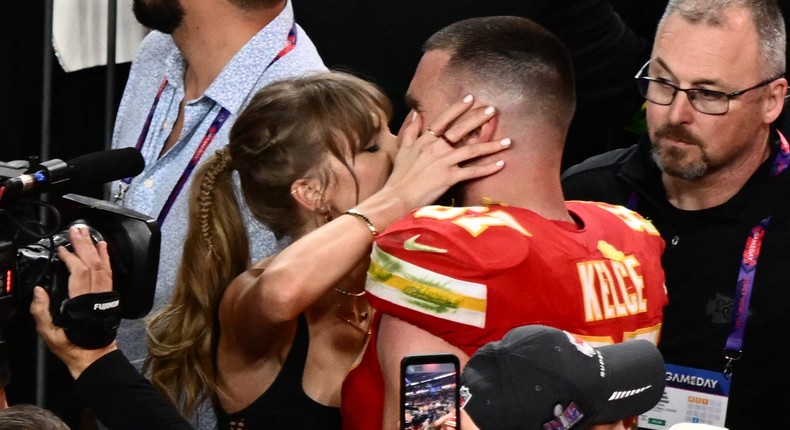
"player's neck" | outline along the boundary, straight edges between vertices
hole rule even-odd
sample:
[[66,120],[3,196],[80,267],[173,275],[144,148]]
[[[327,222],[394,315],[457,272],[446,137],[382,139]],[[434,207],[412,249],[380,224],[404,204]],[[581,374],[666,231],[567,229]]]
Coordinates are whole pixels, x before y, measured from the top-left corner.
[[565,134],[555,127],[539,123],[530,123],[526,126],[506,127],[507,123],[503,118],[501,134],[512,138],[514,144],[508,149],[495,155],[505,163],[503,170],[494,174],[469,183],[464,186],[464,205],[471,206],[484,204],[486,199],[512,206],[517,206],[534,212],[547,219],[574,222],[566,208],[560,178],[562,150]]
[[199,97],[207,89],[229,61],[251,38],[274,19],[283,9],[285,2],[273,6],[251,11],[230,7],[226,4],[218,5],[214,2],[196,2],[196,6],[185,15],[183,23],[173,32],[173,39],[184,57],[186,65],[184,81],[187,101]]
[[558,172],[544,170],[539,168],[533,169],[526,168],[516,173],[516,167],[507,164],[505,168],[514,167],[510,173],[499,177],[495,175],[470,183],[464,190],[464,206],[479,206],[488,203],[501,203],[505,205],[520,207],[532,211],[545,218],[551,220],[574,222],[567,209],[565,203]]

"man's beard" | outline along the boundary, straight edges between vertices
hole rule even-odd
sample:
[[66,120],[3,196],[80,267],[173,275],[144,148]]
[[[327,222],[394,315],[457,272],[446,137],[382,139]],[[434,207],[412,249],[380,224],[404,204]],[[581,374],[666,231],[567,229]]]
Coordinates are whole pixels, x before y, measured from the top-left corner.
[[[694,136],[684,127],[669,124],[665,124],[657,129],[652,137],[652,145],[651,154],[654,161],[663,172],[670,176],[688,180],[692,180],[703,176],[709,171],[710,161],[704,151],[701,140]],[[688,146],[683,148],[662,144],[662,140],[666,138],[685,142]]]
[[184,16],[184,11],[179,0],[134,0],[133,5],[133,11],[138,21],[145,27],[165,33],[170,35],[181,23]]

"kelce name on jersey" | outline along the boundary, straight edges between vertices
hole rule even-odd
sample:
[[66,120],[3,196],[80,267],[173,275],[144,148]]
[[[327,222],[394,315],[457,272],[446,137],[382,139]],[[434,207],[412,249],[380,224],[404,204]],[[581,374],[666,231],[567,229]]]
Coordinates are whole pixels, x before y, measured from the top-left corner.
[[586,321],[597,321],[647,312],[647,301],[643,294],[645,285],[641,275],[636,271],[640,264],[635,256],[624,256],[621,260],[601,259],[577,263],[577,267],[582,291]]

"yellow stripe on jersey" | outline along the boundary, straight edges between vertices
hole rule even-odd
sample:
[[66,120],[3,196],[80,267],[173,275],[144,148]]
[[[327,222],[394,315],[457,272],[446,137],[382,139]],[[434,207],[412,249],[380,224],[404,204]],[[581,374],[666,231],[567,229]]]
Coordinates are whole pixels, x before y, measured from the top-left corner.
[[405,308],[442,319],[481,328],[485,326],[487,293],[486,285],[457,279],[416,266],[382,250],[374,244],[366,286],[368,293]]

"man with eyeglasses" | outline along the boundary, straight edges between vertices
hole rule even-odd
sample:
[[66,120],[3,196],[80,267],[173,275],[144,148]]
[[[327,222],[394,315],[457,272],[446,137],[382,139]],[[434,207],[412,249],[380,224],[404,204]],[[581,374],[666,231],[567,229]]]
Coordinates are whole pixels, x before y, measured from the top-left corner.
[[596,156],[563,172],[563,187],[566,199],[602,201],[626,205],[652,222],[668,243],[662,257],[669,297],[659,346],[668,365],[668,388],[662,409],[649,412],[640,422],[640,427],[658,429],[682,421],[703,422],[735,430],[786,427],[774,406],[789,403],[790,373],[785,369],[790,348],[783,337],[790,324],[790,182],[790,146],[776,126],[783,108],[788,83],[784,77],[786,37],[784,21],[775,0],[670,0],[659,24],[651,57],[635,77],[644,98],[648,134],[639,144]]

